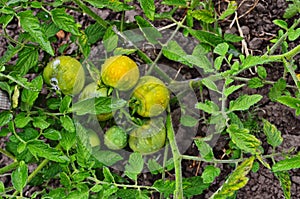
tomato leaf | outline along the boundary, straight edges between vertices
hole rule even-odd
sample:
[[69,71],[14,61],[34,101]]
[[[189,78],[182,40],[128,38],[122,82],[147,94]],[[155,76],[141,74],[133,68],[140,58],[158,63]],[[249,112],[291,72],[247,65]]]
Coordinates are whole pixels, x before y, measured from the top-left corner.
[[253,94],[255,95],[243,95],[238,98],[234,101],[230,101],[229,111],[235,111],[239,110],[240,111],[247,110],[253,105],[260,101],[260,100],[264,97],[258,94]]
[[146,16],[147,17],[151,20],[154,20],[155,8],[154,0],[138,0],[140,4],[142,9],[143,9],[144,13]]
[[16,66],[15,70],[19,72],[19,74],[23,76],[24,75],[32,68],[37,65],[38,61],[38,55],[39,57],[38,50],[38,49],[32,46],[27,46],[21,50],[18,54],[18,58],[15,68]]
[[203,140],[201,139],[195,139],[195,141],[194,141],[200,153],[201,157],[208,161],[210,161],[214,159],[214,155],[213,152],[212,147]]
[[237,126],[239,125],[233,124],[228,127],[227,129],[227,133],[228,132],[234,144],[236,144],[238,148],[239,148],[249,153],[256,154],[258,153],[258,147],[261,146],[261,142],[253,135],[249,134],[249,130],[244,128],[242,129],[241,129]]
[[[208,183],[204,183],[201,177],[199,176],[195,176],[197,177],[183,178],[182,181],[183,191],[183,195],[187,198],[191,198],[191,196],[197,195],[201,194],[204,190],[208,188],[210,184]],[[173,180],[167,180],[159,179],[161,180],[156,180],[153,185],[160,193],[163,193],[166,198],[170,196],[174,192],[175,188],[175,181]]]
[[227,98],[228,96],[244,86],[245,86],[245,84],[242,84],[238,85],[233,85],[225,89],[224,94]]
[[33,117],[33,121],[32,123],[35,128],[39,128],[43,130],[44,129],[48,128],[50,126],[50,122],[49,124],[43,117],[36,116],[38,117]]
[[200,81],[209,89],[213,91],[220,92],[217,86],[212,79],[208,78],[205,78]]
[[288,158],[277,162],[277,163],[273,165],[272,170],[273,172],[284,171],[290,170],[293,169],[299,169],[300,167],[300,163],[299,165],[300,159],[300,155],[298,155],[291,158]]
[[65,163],[69,161],[68,157],[65,156],[60,150],[56,149],[53,148],[41,141],[32,141],[27,144],[27,146],[32,155],[36,157],[41,157],[57,162],[61,163]]
[[212,101],[206,100],[205,103],[199,102],[195,105],[195,108],[199,109],[207,113],[212,114],[217,113],[219,110],[219,106]]
[[184,126],[189,127],[193,127],[197,125],[198,121],[197,119],[189,115],[183,115],[180,119],[180,123]]
[[54,52],[46,36],[42,31],[41,29],[39,20],[33,15],[33,11],[31,10],[28,10],[21,12],[17,15],[20,17],[20,23],[23,29],[30,34],[31,37],[34,38],[35,41],[39,43],[44,50],[52,56],[54,56]]
[[247,159],[238,166],[235,170],[228,178],[225,182],[218,190],[218,191],[213,194],[210,198],[211,199],[216,199],[227,198],[233,195],[235,192],[236,191],[240,189],[246,185],[249,179],[246,176],[251,170],[253,163],[254,159],[255,159],[253,155],[252,157],[251,157]]
[[144,19],[140,16],[135,16],[135,18],[138,24],[140,29],[143,33],[145,37],[149,42],[153,44],[157,44],[158,42],[157,40],[162,37],[162,34],[150,23],[146,20]]
[[63,116],[61,116],[60,119],[61,125],[62,123],[63,128],[69,132],[75,132],[75,127],[72,119],[67,115]]
[[76,36],[80,35],[80,33],[78,29],[78,27],[73,17],[67,14],[65,8],[56,8],[50,11],[53,22],[61,29],[71,33]]
[[24,161],[21,161],[19,164],[19,165],[15,171],[13,171],[11,176],[12,178],[12,183],[14,187],[17,191],[22,192],[22,191],[25,186],[27,182],[28,172],[28,168]]
[[118,99],[107,97],[100,97],[98,98],[91,98],[84,100],[81,101],[74,104],[73,105],[69,111],[75,112],[75,113],[79,115],[92,114],[98,114],[109,113],[113,111],[117,110],[125,106],[127,102],[126,101],[122,99]]
[[282,143],[283,139],[281,135],[281,132],[277,129],[275,125],[272,124],[268,121],[263,119],[263,131],[264,133],[267,137],[267,141],[271,146],[276,147],[280,145]]
[[60,143],[62,147],[66,150],[69,150],[75,145],[76,141],[76,134],[75,130],[73,131],[64,131],[64,130],[60,132],[61,136],[61,138]]
[[43,134],[45,138],[52,140],[60,140],[62,137],[60,132],[54,129],[50,128],[48,128]]
[[8,111],[4,111],[0,113],[0,126],[3,126],[7,124],[11,121],[13,117],[12,113],[11,113]]
[[141,154],[136,152],[135,152],[131,154],[129,158],[128,164],[125,165],[125,174],[130,178],[135,181],[137,180],[137,175],[141,173],[143,169],[144,161]]
[[113,30],[112,27],[109,27],[106,31],[103,38],[103,44],[107,52],[110,52],[114,50],[118,45],[118,37]]
[[201,178],[202,178],[204,183],[212,183],[215,179],[216,177],[220,175],[221,171],[220,168],[215,167],[211,165],[209,165],[205,167],[203,172],[202,173]]
[[279,179],[281,187],[282,187],[285,198],[286,199],[291,199],[291,181],[290,176],[288,171],[282,171],[278,172],[275,172],[275,176]]

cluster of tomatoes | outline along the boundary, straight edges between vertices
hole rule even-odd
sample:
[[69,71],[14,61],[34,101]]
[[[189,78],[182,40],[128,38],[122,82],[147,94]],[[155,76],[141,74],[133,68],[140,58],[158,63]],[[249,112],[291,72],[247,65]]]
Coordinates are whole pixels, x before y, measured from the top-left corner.
[[[45,67],[43,75],[46,83],[58,89],[65,95],[75,95],[79,94],[79,100],[83,100],[95,97],[109,97],[109,88],[113,88],[120,92],[131,92],[130,98],[128,102],[131,112],[132,117],[139,117],[142,123],[135,125],[129,131],[117,125],[112,126],[104,133],[104,144],[109,148],[113,150],[120,150],[128,145],[134,151],[144,154],[149,154],[157,151],[164,146],[166,138],[166,130],[163,118],[161,115],[166,109],[169,103],[170,97],[169,91],[165,84],[159,79],[153,76],[144,76],[140,77],[140,72],[136,63],[128,57],[123,55],[109,57],[101,67],[101,80],[89,84],[85,86],[85,76],[83,67],[77,59],[67,56],[61,56],[54,59]],[[97,119],[102,122],[114,118],[114,112],[103,114],[97,115]],[[91,132],[89,136],[91,145],[94,146],[101,145],[97,134]]]

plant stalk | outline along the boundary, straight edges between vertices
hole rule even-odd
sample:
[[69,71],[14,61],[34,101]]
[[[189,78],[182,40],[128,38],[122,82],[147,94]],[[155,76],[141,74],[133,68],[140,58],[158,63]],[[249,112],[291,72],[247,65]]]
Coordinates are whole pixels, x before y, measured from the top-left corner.
[[169,106],[168,111],[166,125],[167,131],[167,135],[170,145],[173,156],[175,173],[175,185],[174,198],[179,199],[183,199],[183,195],[182,178],[182,172],[181,163],[182,157],[180,153],[176,142],[175,135],[173,128],[171,116],[170,112],[170,108]]
[[8,172],[16,168],[17,166],[18,168],[19,162],[16,161],[4,167],[0,168],[0,175]]
[[104,20],[100,17],[88,7],[80,0],[74,0],[74,1],[83,11],[84,12],[94,19],[97,23],[105,28],[107,28],[109,24]]

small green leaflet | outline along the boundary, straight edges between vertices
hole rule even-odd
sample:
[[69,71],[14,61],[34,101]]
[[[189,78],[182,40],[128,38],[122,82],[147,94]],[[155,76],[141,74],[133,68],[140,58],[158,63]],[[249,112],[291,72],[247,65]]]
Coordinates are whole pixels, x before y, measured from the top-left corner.
[[23,29],[30,34],[30,36],[34,38],[35,41],[39,43],[44,50],[52,56],[54,56],[54,52],[49,41],[48,40],[45,34],[43,33],[41,29],[39,20],[33,15],[33,11],[32,10],[29,10],[21,12],[17,15],[20,17],[20,23]]
[[231,15],[237,10],[238,6],[236,1],[229,1],[227,9],[223,12],[219,18],[219,20],[223,20],[227,17]]
[[183,56],[184,58],[187,54],[186,53],[176,41],[172,40],[169,42],[168,42],[167,46],[164,46],[162,50],[164,56],[168,58],[169,59],[176,61],[181,61],[182,63],[186,63],[186,60],[183,60]]
[[281,187],[282,187],[285,198],[286,199],[291,199],[291,181],[290,176],[288,171],[282,171],[278,172],[275,172],[275,176],[279,179]]
[[113,0],[115,1],[109,0],[100,0],[102,1],[96,0],[84,0],[89,3],[93,6],[99,8],[108,8],[116,12],[119,12],[133,9],[133,6],[127,5],[127,4],[122,2],[119,0]]
[[147,164],[149,171],[153,174],[158,174],[163,172],[164,170],[162,166],[154,159],[149,159]]
[[240,111],[247,110],[253,105],[260,101],[260,100],[264,97],[258,94],[253,94],[255,95],[243,95],[238,98],[234,101],[230,101],[229,111]]
[[3,126],[7,124],[11,121],[13,117],[12,113],[11,113],[8,111],[4,111],[0,113],[0,126]]
[[66,115],[65,116],[61,116],[60,119],[61,125],[62,123],[63,128],[69,132],[75,132],[75,128],[72,118],[69,117],[71,116]]
[[84,30],[86,35],[87,35],[88,39],[88,43],[91,44],[92,44],[96,43],[99,39],[103,37],[105,33],[105,28],[99,24],[97,23],[95,23],[89,26]]
[[300,115],[300,99],[289,96],[280,96],[282,97],[278,97],[277,100],[279,102],[291,108],[295,109],[296,114],[297,116]]
[[163,0],[162,3],[162,4],[174,6],[181,6],[185,7],[187,3],[186,0]]
[[38,64],[38,58],[39,54],[38,53],[38,49],[32,46],[27,46],[21,50],[18,55],[18,59],[15,68],[15,70],[18,71],[21,76],[22,76],[28,73],[29,70]]
[[180,118],[180,122],[183,126],[190,127],[196,126],[198,122],[198,119],[195,118],[189,115],[184,115]]
[[220,168],[215,167],[211,165],[209,165],[205,167],[203,173],[202,172],[201,178],[202,178],[204,183],[212,183],[215,179],[216,177],[220,175],[221,171]]
[[249,134],[249,130],[244,128],[242,129],[241,129],[237,126],[239,125],[233,124],[227,128],[227,132],[228,132],[234,144],[236,144],[238,148],[239,148],[245,151],[246,152],[253,154],[257,154],[258,152],[258,148],[261,144],[260,140],[259,140],[253,135]]
[[15,171],[13,171],[11,176],[12,178],[12,183],[14,187],[17,191],[22,192],[22,191],[25,186],[27,182],[28,174],[28,168],[24,161],[21,161],[19,165]]
[[300,12],[300,1],[298,0],[294,0],[293,2],[289,4],[288,8],[286,9],[284,14],[283,17],[287,19],[291,18],[296,15],[296,14]]
[[125,169],[125,174],[130,178],[135,181],[137,180],[137,175],[141,173],[143,169],[144,161],[142,155],[139,153],[138,153],[135,152],[130,155],[128,164],[126,164]]
[[61,138],[60,143],[63,148],[68,151],[69,150],[75,145],[76,141],[76,134],[75,130],[73,131],[69,131],[63,130],[59,133],[61,134]]
[[78,27],[73,17],[67,14],[65,9],[63,8],[56,8],[50,11],[51,15],[51,16],[54,23],[61,29],[71,33],[76,36],[80,35],[80,33],[78,29]]
[[222,43],[218,44],[215,48],[213,52],[221,56],[225,56],[228,51],[229,47],[230,46],[226,43]]
[[147,17],[151,20],[154,20],[155,11],[155,7],[154,0],[138,0],[140,4],[142,9],[143,9],[144,13],[146,16]]
[[210,161],[214,159],[214,156],[213,151],[211,146],[201,139],[197,139],[194,141],[200,153],[201,157],[208,161]]
[[107,97],[101,97],[97,98],[91,98],[84,100],[81,101],[74,104],[73,105],[70,110],[73,112],[74,112],[79,115],[92,114],[99,114],[108,113],[119,109],[125,106],[127,102],[126,101],[122,99],[118,99]]
[[118,37],[114,31],[113,32],[113,28],[112,26],[108,28],[105,33],[103,39],[103,44],[107,52],[112,52],[116,47],[117,49],[118,43]]
[[214,82],[214,81],[209,78],[205,78],[200,81],[208,88],[213,91],[215,91],[219,93],[221,92],[219,91],[217,86]]
[[32,155],[36,157],[42,157],[56,162],[63,163],[69,161],[68,157],[65,156],[60,150],[52,148],[47,144],[41,141],[35,141],[27,143],[27,146]]
[[48,128],[50,126],[50,122],[49,124],[43,117],[36,116],[38,117],[33,117],[33,123],[32,123],[35,128],[39,128],[43,130],[44,129]]
[[107,182],[111,183],[115,183],[115,180],[111,172],[108,167],[103,167],[103,171],[104,181]]
[[280,161],[273,165],[272,170],[273,172],[284,171],[290,170],[293,169],[299,169],[300,167],[300,155],[298,155],[291,158],[288,158]]
[[219,110],[219,106],[213,102],[208,100],[206,100],[205,103],[199,102],[195,105],[195,108],[199,109],[207,113],[212,114],[217,113]]
[[210,198],[211,199],[222,199],[227,198],[232,196],[235,192],[236,191],[240,189],[246,185],[249,179],[245,176],[251,171],[254,159],[255,159],[254,156],[251,156],[251,157],[247,159],[238,166],[235,170],[228,178],[225,182],[218,190],[218,191],[213,194]]
[[242,84],[238,85],[233,85],[225,89],[224,94],[227,98],[228,96],[244,86],[245,86],[245,84]]
[[194,18],[198,20],[200,20],[206,23],[211,23],[215,22],[215,19],[213,15],[213,12],[212,12],[208,10],[203,9],[201,10],[197,10],[189,11],[188,14],[192,16]]
[[285,80],[282,78],[281,78],[276,82],[275,82],[268,95],[271,100],[274,101],[281,96],[284,91],[286,88],[286,80]]
[[[199,176],[195,176],[197,177],[183,178],[182,180],[183,194],[186,198],[190,198],[193,196],[201,194],[202,192],[208,188],[210,184],[208,183],[204,183],[201,177]],[[154,187],[161,193],[163,193],[166,198],[170,196],[174,192],[175,188],[175,181],[165,180],[160,179],[160,180],[155,181],[154,185],[152,186]]]
[[281,135],[281,132],[277,129],[275,125],[272,124],[268,121],[263,119],[263,131],[264,133],[267,137],[267,141],[271,146],[276,147],[277,147],[282,143],[283,139]]
[[40,93],[39,91],[42,89],[43,83],[43,77],[40,75],[38,76],[30,82],[30,83],[33,88],[31,89],[24,89],[22,92],[21,97],[21,101],[25,103],[28,107],[29,108],[31,108],[38,97]]
[[150,23],[146,20],[144,19],[140,16],[135,16],[135,18],[138,24],[140,29],[143,33],[145,37],[149,42],[153,44],[157,44],[159,42],[156,40],[162,37],[162,34]]
[[69,108],[71,103],[72,103],[72,97],[68,95],[67,95],[62,99],[59,109],[60,113],[66,113]]
[[100,162],[107,166],[110,166],[123,159],[123,157],[119,154],[115,152],[106,150],[101,150],[96,153],[93,153],[93,154],[95,158],[96,159]]
[[247,82],[249,88],[260,88],[264,86],[264,84],[263,80],[258,77],[255,77],[251,78],[248,82],[248,84]]

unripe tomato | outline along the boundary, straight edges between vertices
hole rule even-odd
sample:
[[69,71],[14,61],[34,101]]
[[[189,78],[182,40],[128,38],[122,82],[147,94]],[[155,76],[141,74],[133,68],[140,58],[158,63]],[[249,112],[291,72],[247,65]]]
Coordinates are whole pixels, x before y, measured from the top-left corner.
[[60,56],[50,61],[44,69],[43,74],[44,79],[47,84],[56,87],[64,94],[67,95],[75,95],[79,93],[82,89],[84,85],[85,79],[85,75],[84,70],[80,62],[76,60],[76,59],[69,56]]
[[[79,101],[95,97],[107,97],[108,92],[108,88],[103,85],[100,85],[100,86],[95,82],[91,82],[93,83],[88,84],[83,90],[79,96]],[[113,113],[109,112],[111,113],[98,114],[97,117],[97,119],[100,121],[105,121],[110,119],[113,117]]]
[[113,126],[106,131],[104,135],[104,144],[110,149],[114,150],[118,150],[124,148],[127,144],[127,139],[128,137],[126,131],[122,128],[118,126]]
[[121,55],[117,55],[119,56],[114,56],[107,59],[102,66],[101,71],[101,76],[103,83],[107,85],[115,88],[121,91],[125,91],[129,90],[135,86],[139,78],[139,71],[138,67],[134,61],[128,57]]
[[168,89],[164,83],[159,79],[155,77],[151,76],[144,76],[140,78],[140,79],[132,94],[130,102],[130,107],[137,112],[140,116],[145,117],[150,117],[157,116],[163,112],[167,107],[169,103],[170,98],[170,94]]
[[166,129],[162,117],[158,117],[160,118],[156,118],[149,120],[141,126],[131,131],[129,137],[129,146],[134,152],[138,152],[142,154],[150,154],[155,152],[162,148],[164,146],[166,138]]
[[98,146],[100,147],[101,144],[98,134],[92,130],[88,130],[87,133],[89,140],[90,145],[93,147]]

